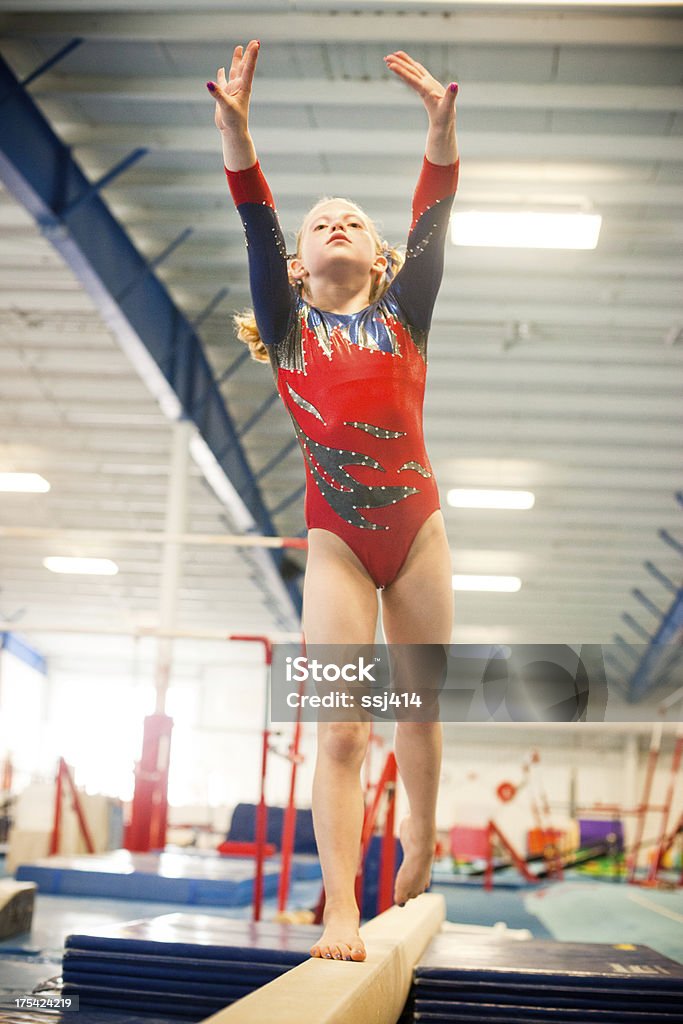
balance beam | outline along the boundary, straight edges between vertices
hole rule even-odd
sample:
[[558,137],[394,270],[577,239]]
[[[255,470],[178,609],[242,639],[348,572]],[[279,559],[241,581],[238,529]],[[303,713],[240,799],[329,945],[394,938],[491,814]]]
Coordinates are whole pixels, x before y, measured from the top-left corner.
[[377,1024],[395,1024],[402,1012],[412,984],[413,968],[445,919],[445,901],[441,895],[423,894],[401,908],[394,906],[362,926],[360,932],[367,948],[367,958],[363,963],[312,958],[249,995],[205,1019],[202,1024],[305,1024],[357,1024],[362,1021]]

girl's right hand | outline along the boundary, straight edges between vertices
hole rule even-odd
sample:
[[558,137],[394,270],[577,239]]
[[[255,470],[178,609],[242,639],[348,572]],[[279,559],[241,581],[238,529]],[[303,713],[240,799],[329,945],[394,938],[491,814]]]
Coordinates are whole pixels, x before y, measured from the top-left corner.
[[228,78],[226,79],[225,68],[218,69],[216,83],[208,82],[207,87],[216,100],[215,123],[219,131],[224,132],[240,129],[246,130],[248,125],[248,114],[252,83],[260,45],[259,40],[251,40],[245,49],[241,46],[236,46],[234,50]]

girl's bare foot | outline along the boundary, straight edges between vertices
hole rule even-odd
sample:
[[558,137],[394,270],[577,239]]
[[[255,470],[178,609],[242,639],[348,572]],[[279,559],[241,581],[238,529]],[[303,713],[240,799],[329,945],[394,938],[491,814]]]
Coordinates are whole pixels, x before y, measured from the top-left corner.
[[404,858],[395,880],[394,895],[395,903],[402,906],[406,901],[419,895],[428,888],[431,878],[431,871],[436,839],[436,832],[434,828],[424,829],[414,825],[409,815],[401,823],[399,832]]
[[359,916],[357,910],[343,911],[334,911],[326,908],[324,932],[319,940],[310,950],[311,956],[331,959],[361,961],[365,960],[366,956],[365,946],[359,934]]

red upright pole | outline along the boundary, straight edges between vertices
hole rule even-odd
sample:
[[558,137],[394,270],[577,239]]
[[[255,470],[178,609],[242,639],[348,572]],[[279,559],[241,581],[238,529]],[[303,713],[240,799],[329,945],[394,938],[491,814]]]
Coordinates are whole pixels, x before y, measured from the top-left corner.
[[61,826],[63,783],[62,779],[64,763],[64,759],[59,757],[56,779],[55,800],[53,826],[49,850],[49,855],[54,855],[58,853]]
[[654,724],[651,739],[642,798],[638,810],[636,838],[632,850],[628,882],[633,883],[635,879],[639,854],[643,839],[646,817],[649,806],[652,787],[660,750],[663,726],[661,722]]
[[145,718],[144,726],[142,756],[136,767],[135,785],[131,816],[126,837],[126,848],[135,852],[146,852],[152,849],[164,850],[166,840],[166,830],[168,811],[168,781],[170,762],[170,750],[173,719],[164,714],[156,713]]
[[672,758],[669,783],[663,809],[661,823],[659,839],[652,858],[647,878],[647,884],[654,884],[664,855],[666,851],[668,819],[673,802],[676,783],[683,756],[683,727],[677,736]]
[[394,833],[397,771],[395,756],[392,752],[389,756],[390,760],[386,777],[387,806],[381,847],[377,904],[377,914],[381,913],[393,905],[393,888],[395,872],[396,845]]

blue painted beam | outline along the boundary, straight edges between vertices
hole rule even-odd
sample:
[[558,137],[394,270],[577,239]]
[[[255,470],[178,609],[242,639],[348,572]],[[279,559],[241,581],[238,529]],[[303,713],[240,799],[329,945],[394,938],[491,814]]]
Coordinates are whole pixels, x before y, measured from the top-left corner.
[[4,650],[11,654],[33,669],[43,675],[47,675],[47,663],[45,657],[14,633],[0,633],[0,650]]
[[[651,686],[657,670],[661,667],[662,658],[672,647],[676,643],[679,634],[683,627],[683,588],[680,588],[650,642],[629,680],[629,700],[633,702],[639,700]],[[658,673],[657,682],[661,676],[661,672]]]
[[[276,532],[197,333],[101,197],[98,188],[89,181],[7,63],[0,56],[0,179],[36,220],[44,234],[59,251],[99,307],[104,320],[121,328],[137,341],[141,341],[178,400],[183,415],[192,420],[227,477],[259,533],[273,536]],[[291,580],[282,578],[295,609],[301,613],[300,588]],[[277,550],[267,552],[279,572],[284,554]]]

